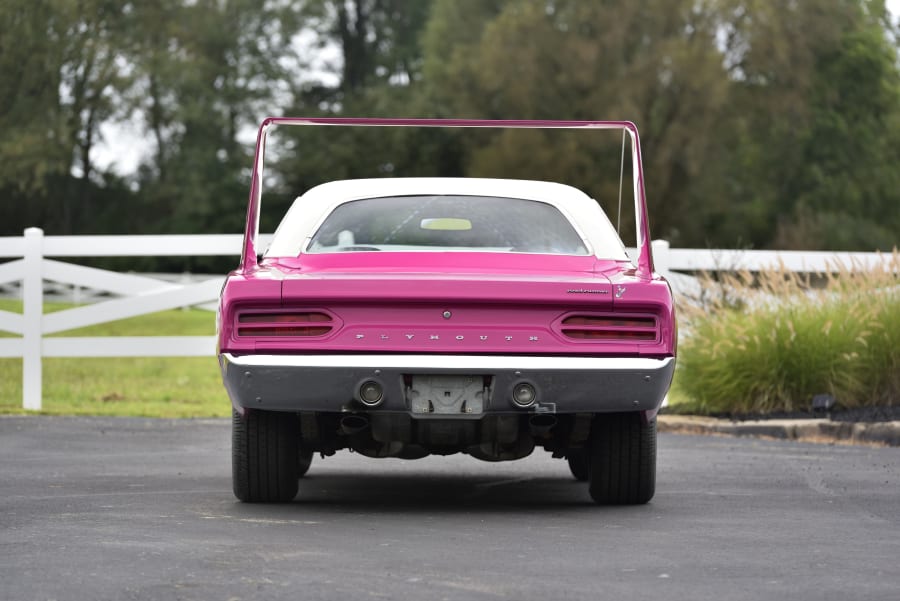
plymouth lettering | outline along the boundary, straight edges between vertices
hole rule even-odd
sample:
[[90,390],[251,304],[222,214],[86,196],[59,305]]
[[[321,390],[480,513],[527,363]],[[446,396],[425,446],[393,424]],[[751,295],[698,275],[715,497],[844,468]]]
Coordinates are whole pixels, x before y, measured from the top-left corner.
[[[485,342],[490,339],[490,335],[481,334],[479,335],[451,334],[452,338],[456,341],[463,341],[476,338],[481,342]],[[525,340],[525,336],[503,335],[502,339],[507,342],[512,342],[518,340]],[[377,334],[377,338],[382,341],[391,341],[392,337],[388,334],[383,333]],[[540,342],[540,335],[527,335],[527,341],[532,342]],[[412,341],[416,338],[417,334],[406,333],[401,336],[408,341]],[[437,341],[441,340],[440,334],[428,334],[427,339],[431,341]],[[363,340],[367,338],[367,335],[363,333],[357,333],[353,335],[356,340]]]

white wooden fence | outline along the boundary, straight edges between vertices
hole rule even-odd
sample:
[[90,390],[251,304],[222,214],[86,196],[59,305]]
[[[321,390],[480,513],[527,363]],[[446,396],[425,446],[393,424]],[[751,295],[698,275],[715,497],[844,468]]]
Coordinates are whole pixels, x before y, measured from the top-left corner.
[[[82,236],[45,236],[39,228],[28,228],[22,237],[0,237],[0,259],[11,258],[16,259],[0,264],[0,285],[20,280],[23,314],[0,310],[0,331],[14,335],[0,339],[0,358],[21,357],[23,362],[23,405],[25,409],[40,410],[42,398],[42,357],[194,356],[212,356],[215,351],[215,336],[67,337],[52,337],[48,335],[96,324],[179,307],[210,303],[217,299],[224,277],[215,277],[201,282],[177,283],[140,275],[121,273],[81,266],[48,258],[74,257],[149,256],[239,256],[242,246],[242,235]],[[114,296],[108,300],[44,315],[44,282],[65,283],[107,292]]]
[[[143,275],[121,273],[81,266],[48,258],[134,256],[234,256],[236,264],[242,248],[242,235],[49,236],[45,236],[39,228],[28,228],[21,237],[0,237],[0,259],[13,259],[0,264],[0,285],[21,281],[23,314],[0,310],[0,331],[13,336],[0,338],[0,358],[23,358],[23,408],[40,411],[42,398],[42,357],[196,356],[212,356],[215,351],[215,336],[51,337],[47,335],[92,325],[179,307],[204,305],[217,300],[224,278],[219,276],[198,282],[174,282]],[[677,271],[756,270],[779,265],[794,271],[821,272],[834,267],[835,261],[852,268],[867,268],[890,259],[875,253],[792,252],[671,249],[666,241],[653,241],[656,269],[668,277],[676,289],[688,292],[697,282]],[[44,288],[50,282],[67,284],[110,293],[109,299],[52,313],[44,314]],[[269,236],[261,236],[262,248],[268,244]]]

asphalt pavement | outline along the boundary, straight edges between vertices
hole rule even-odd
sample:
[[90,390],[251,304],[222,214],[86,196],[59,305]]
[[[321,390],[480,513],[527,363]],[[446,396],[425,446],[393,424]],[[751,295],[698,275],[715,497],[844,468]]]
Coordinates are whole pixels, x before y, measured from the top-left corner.
[[230,492],[229,420],[171,420],[26,416],[0,418],[0,600],[411,599],[659,599],[674,600],[811,599],[897,600],[900,586],[900,451],[897,447],[838,446],[787,441],[666,434],[660,435],[657,495],[647,506],[611,508],[592,505],[584,484],[572,479],[565,463],[540,452],[518,462],[488,464],[464,456],[432,457],[417,461],[375,460],[344,452],[321,461],[317,456],[294,503],[268,506],[239,504]]

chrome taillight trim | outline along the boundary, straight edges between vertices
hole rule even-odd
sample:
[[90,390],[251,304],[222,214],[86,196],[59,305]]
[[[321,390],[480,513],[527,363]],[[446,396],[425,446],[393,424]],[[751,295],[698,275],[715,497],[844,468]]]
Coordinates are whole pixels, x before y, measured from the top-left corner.
[[632,312],[613,313],[609,312],[596,313],[580,312],[570,312],[559,317],[551,325],[552,329],[561,337],[569,342],[581,344],[634,343],[650,344],[660,342],[660,322],[656,315],[646,313]]
[[[279,307],[267,308],[247,307],[236,310],[233,320],[234,337],[243,339],[250,338],[322,338],[338,330],[342,324],[338,318],[330,311],[316,307],[310,308],[287,308]],[[307,320],[301,317],[307,315]]]

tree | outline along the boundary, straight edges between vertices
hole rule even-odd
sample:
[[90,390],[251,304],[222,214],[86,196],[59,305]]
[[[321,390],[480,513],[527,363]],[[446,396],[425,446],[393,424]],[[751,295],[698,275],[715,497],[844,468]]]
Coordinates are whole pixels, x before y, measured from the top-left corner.
[[127,84],[127,77],[116,56],[123,34],[123,9],[118,3],[107,0],[84,0],[78,4],[61,0],[40,0],[34,3],[15,0],[0,7],[3,32],[16,32],[18,36],[4,35],[0,44],[0,72],[8,98],[0,122],[5,133],[0,146],[0,185],[15,201],[8,207],[12,218],[7,223],[22,223],[21,216],[56,233],[73,233],[85,227],[97,227],[98,215],[105,208],[94,203],[96,189],[110,176],[96,171],[92,157],[104,121],[117,113],[116,96]]
[[[318,37],[317,46],[339,50],[339,62],[334,66],[335,84],[302,82],[295,92],[290,114],[302,116],[429,116],[428,109],[422,106],[420,86],[423,62],[420,38],[429,16],[431,0],[308,0],[302,3],[302,13]],[[278,174],[279,185],[266,191],[261,228],[273,228],[293,198],[313,186],[334,179],[434,174],[429,165],[447,148],[442,132],[432,131],[360,128],[299,127],[279,131],[271,145],[275,150],[275,160],[268,162]]]
[[774,245],[780,248],[843,249],[888,249],[897,243],[896,231],[900,225],[900,187],[896,173],[900,112],[896,48],[885,35],[891,27],[882,2],[804,0],[790,3],[732,2],[729,44],[732,80],[730,104],[738,109],[729,132],[737,141],[721,165],[730,204],[711,209],[732,236],[741,231],[756,246]]
[[[245,137],[266,113],[279,113],[279,103],[287,104],[291,81],[292,39],[300,25],[293,3],[277,0],[260,5],[252,0],[167,0],[151,3],[122,3],[111,0],[13,0],[0,6],[0,20],[4,32],[15,31],[17,35],[0,37],[0,80],[4,101],[0,116],[5,135],[0,140],[0,188],[11,201],[2,208],[3,227],[16,234],[26,225],[40,225],[51,233],[84,233],[150,231],[240,231],[250,160]],[[92,158],[104,123],[131,118],[144,119],[149,137],[156,147],[127,188],[121,179],[97,169]]]
[[[692,1],[595,2],[512,0],[489,5],[499,12],[480,29],[468,27],[468,15],[448,1],[436,4],[434,14],[459,20],[430,27],[426,43],[426,83],[432,98],[444,98],[446,112],[481,118],[578,119],[625,119],[637,121],[643,135],[645,168],[650,174],[648,192],[655,233],[679,242],[688,223],[691,179],[702,171],[710,155],[709,133],[723,109],[728,82],[716,47],[714,21],[702,6]],[[574,137],[545,132],[511,130],[473,140],[477,147],[469,150],[466,172],[472,175],[505,175],[567,181],[591,193],[609,210],[616,204],[621,140],[594,138],[581,133]],[[440,28],[468,32],[450,43]]]
[[431,0],[307,0],[301,2],[302,12],[318,38],[317,47],[336,47],[340,50],[339,84],[331,89],[335,100],[346,99],[371,86],[383,84],[408,85],[418,79],[422,60],[419,35],[428,18]]
[[[883,2],[863,0],[801,0],[779,3],[757,0],[662,1],[656,0],[594,2],[518,0],[488,2],[437,0],[425,37],[424,94],[439,115],[491,118],[629,119],[641,129],[653,234],[684,246],[768,246],[882,248],[895,244],[899,209],[896,169],[898,123],[896,34],[886,17]],[[527,131],[469,133],[460,158],[465,174],[547,178],[573,183],[596,196],[610,213],[616,197],[619,153],[581,135],[578,140],[555,133]]]
[[0,84],[0,127],[4,133],[0,138],[0,180],[3,188],[29,192],[41,190],[46,175],[62,173],[68,169],[70,158],[58,139],[60,69],[48,34],[53,11],[50,1],[11,0],[0,5]]
[[[51,233],[240,231],[249,176],[251,133],[266,114],[561,119],[629,119],[641,129],[653,234],[681,245],[871,249],[896,245],[900,222],[900,80],[897,52],[898,31],[879,0],[326,0],[167,0],[123,3],[112,0],[8,0],[0,4],[0,135],[0,225],[7,234],[38,224]],[[621,138],[543,131],[294,128],[275,139],[263,227],[268,230],[293,197],[321,181],[345,177],[424,175],[475,175],[541,178],[569,182],[590,192],[611,215],[617,210]],[[128,120],[140,122],[153,149],[135,176],[122,178],[97,167],[95,157],[106,124]],[[320,60],[299,54],[297,41],[312,38],[312,48],[336,49],[339,58],[322,77]]]
[[183,2],[174,0],[164,3],[147,3],[135,8],[131,18],[142,25],[142,33],[131,46],[132,60],[139,72],[135,107],[142,115],[155,144],[154,156],[141,169],[140,186],[147,211],[158,216],[149,227],[163,231],[240,231],[244,222],[241,210],[246,204],[250,158],[247,138],[264,115],[277,112],[277,100],[290,87],[291,77],[286,65],[293,56],[292,39],[298,25],[296,10],[288,4],[255,2],[248,0]]

